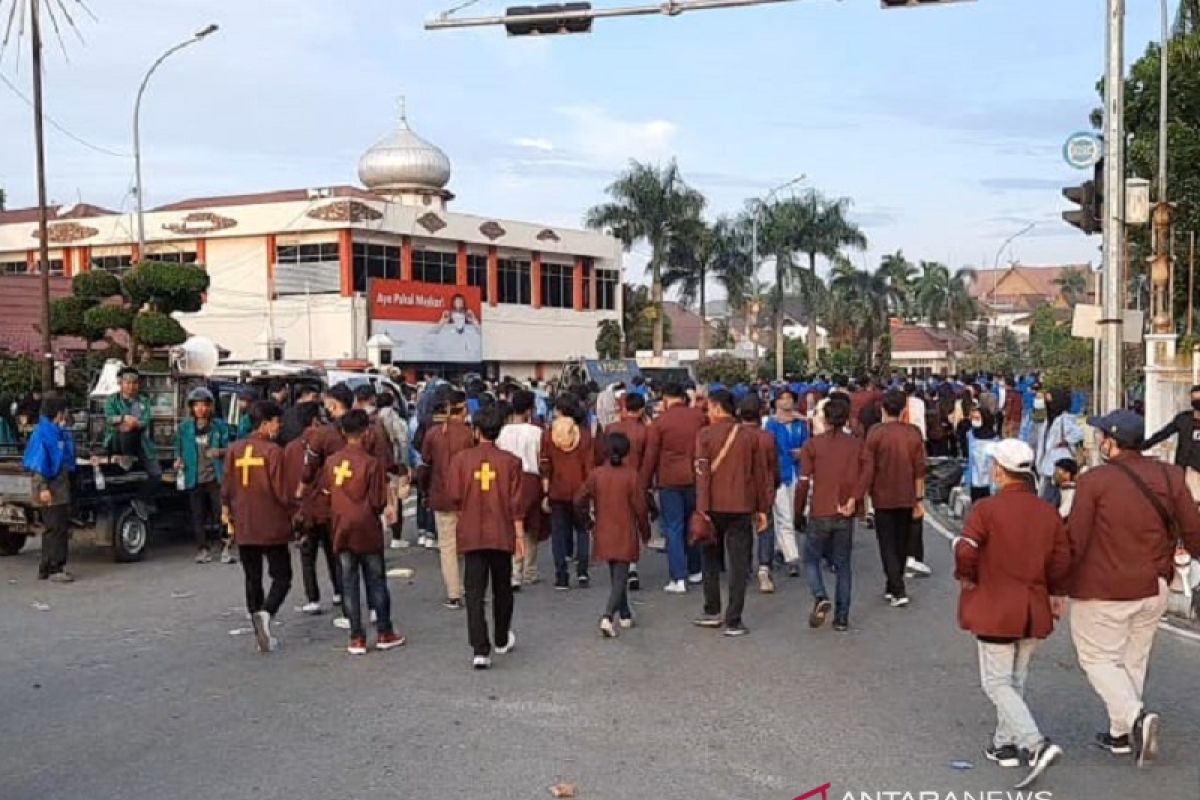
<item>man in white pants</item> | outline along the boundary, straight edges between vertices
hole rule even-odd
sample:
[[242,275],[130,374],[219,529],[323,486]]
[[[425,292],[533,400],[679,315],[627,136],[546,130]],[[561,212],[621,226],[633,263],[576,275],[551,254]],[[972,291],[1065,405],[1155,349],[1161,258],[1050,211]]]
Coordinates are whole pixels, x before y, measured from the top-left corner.
[[1159,620],[1166,608],[1167,585],[1177,540],[1195,556],[1200,555],[1200,515],[1188,490],[1183,469],[1142,456],[1144,419],[1130,411],[1117,411],[1087,421],[1100,432],[1099,450],[1105,464],[1080,476],[1068,525],[1072,564],[1069,580],[1071,629],[1080,664],[1107,709],[1110,726],[1095,737],[1099,746],[1116,755],[1134,753],[1138,767],[1155,759],[1158,753],[1159,715],[1145,707],[1143,699],[1149,659]]
[[[775,548],[783,556],[790,577],[798,577],[800,573],[800,554],[796,537],[794,500],[796,483],[799,475],[799,457],[801,449],[809,437],[808,426],[795,411],[796,397],[790,390],[783,389],[776,398],[774,415],[767,420],[765,427],[775,441],[779,483],[775,496],[773,507]],[[760,583],[764,573],[760,565]]]

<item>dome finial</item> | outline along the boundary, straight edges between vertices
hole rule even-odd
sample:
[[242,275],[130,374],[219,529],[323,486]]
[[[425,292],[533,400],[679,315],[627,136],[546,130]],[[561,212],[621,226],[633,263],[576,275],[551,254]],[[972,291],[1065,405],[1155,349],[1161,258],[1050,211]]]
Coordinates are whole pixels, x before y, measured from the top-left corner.
[[403,127],[408,127],[408,122],[406,112],[406,97],[402,94],[397,99],[397,103],[399,119],[400,122]]

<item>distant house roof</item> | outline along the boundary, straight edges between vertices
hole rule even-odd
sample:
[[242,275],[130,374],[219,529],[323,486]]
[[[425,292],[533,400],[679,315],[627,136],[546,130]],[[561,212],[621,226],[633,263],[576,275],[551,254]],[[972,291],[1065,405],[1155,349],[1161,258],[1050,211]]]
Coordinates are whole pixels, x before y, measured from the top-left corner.
[[1019,310],[1032,310],[1047,304],[1056,305],[1065,303],[1058,281],[1067,273],[1073,271],[1081,272],[1089,278],[1086,291],[1081,300],[1089,300],[1093,295],[1090,264],[1074,264],[1055,266],[1035,266],[1013,265],[1007,268],[977,270],[969,288],[972,297],[991,306],[1004,306]]
[[[666,300],[663,305],[666,318],[670,321],[670,348],[677,350],[689,350],[698,349],[701,329],[704,323],[698,314],[676,302]],[[711,321],[708,324],[708,335],[707,344],[711,349],[714,339],[715,327]]]
[[943,354],[947,352],[963,353],[972,351],[976,345],[974,339],[967,335],[943,328],[933,328],[922,325],[899,324],[893,326],[891,330],[893,355],[913,352],[926,353],[935,352]]
[[[154,211],[186,211],[207,208],[305,201],[310,199],[311,189],[291,189],[267,192],[186,199],[155,208]],[[319,189],[323,193],[327,192],[330,198],[354,198],[366,200],[383,200],[379,196],[360,188],[349,186],[337,186]]]
[[[47,207],[48,221],[89,218],[116,214],[116,212],[94,205],[83,203],[71,205],[56,205]],[[28,223],[36,222],[38,218],[38,207],[25,208],[0,211],[0,225]]]
[[[0,278],[0,350],[33,354],[41,351],[40,304],[40,280],[37,274],[23,275],[7,275]],[[71,294],[71,280],[53,276],[50,280],[51,301]],[[64,350],[81,351],[86,349],[86,342],[70,337],[56,337],[53,342],[56,353]]]

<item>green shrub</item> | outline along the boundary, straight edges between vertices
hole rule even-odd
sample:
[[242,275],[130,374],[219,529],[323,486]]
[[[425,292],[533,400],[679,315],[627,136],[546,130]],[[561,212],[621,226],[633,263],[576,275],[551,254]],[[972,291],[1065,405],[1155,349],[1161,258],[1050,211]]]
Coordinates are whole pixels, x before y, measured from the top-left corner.
[[150,347],[160,347],[176,345],[185,342],[188,336],[187,332],[179,322],[170,316],[154,311],[139,313],[133,320],[132,331],[139,344]]

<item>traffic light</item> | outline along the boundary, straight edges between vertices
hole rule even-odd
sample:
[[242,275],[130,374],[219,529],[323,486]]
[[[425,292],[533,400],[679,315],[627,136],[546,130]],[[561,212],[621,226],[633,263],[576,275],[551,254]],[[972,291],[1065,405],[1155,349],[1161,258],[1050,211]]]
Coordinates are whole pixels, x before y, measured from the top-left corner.
[[970,2],[974,0],[881,0],[881,7],[885,9],[896,8],[932,6],[963,2]]
[[[593,9],[590,2],[569,2],[565,3],[533,6],[515,6],[506,9],[505,27],[510,36],[544,35],[590,32],[593,20],[589,13]],[[518,19],[521,17],[531,17],[527,20]]]
[[1080,208],[1061,213],[1064,221],[1089,235],[1102,232],[1103,228],[1104,188],[1104,162],[1102,160],[1096,164],[1093,179],[1078,186],[1067,187],[1062,190],[1063,196]]

